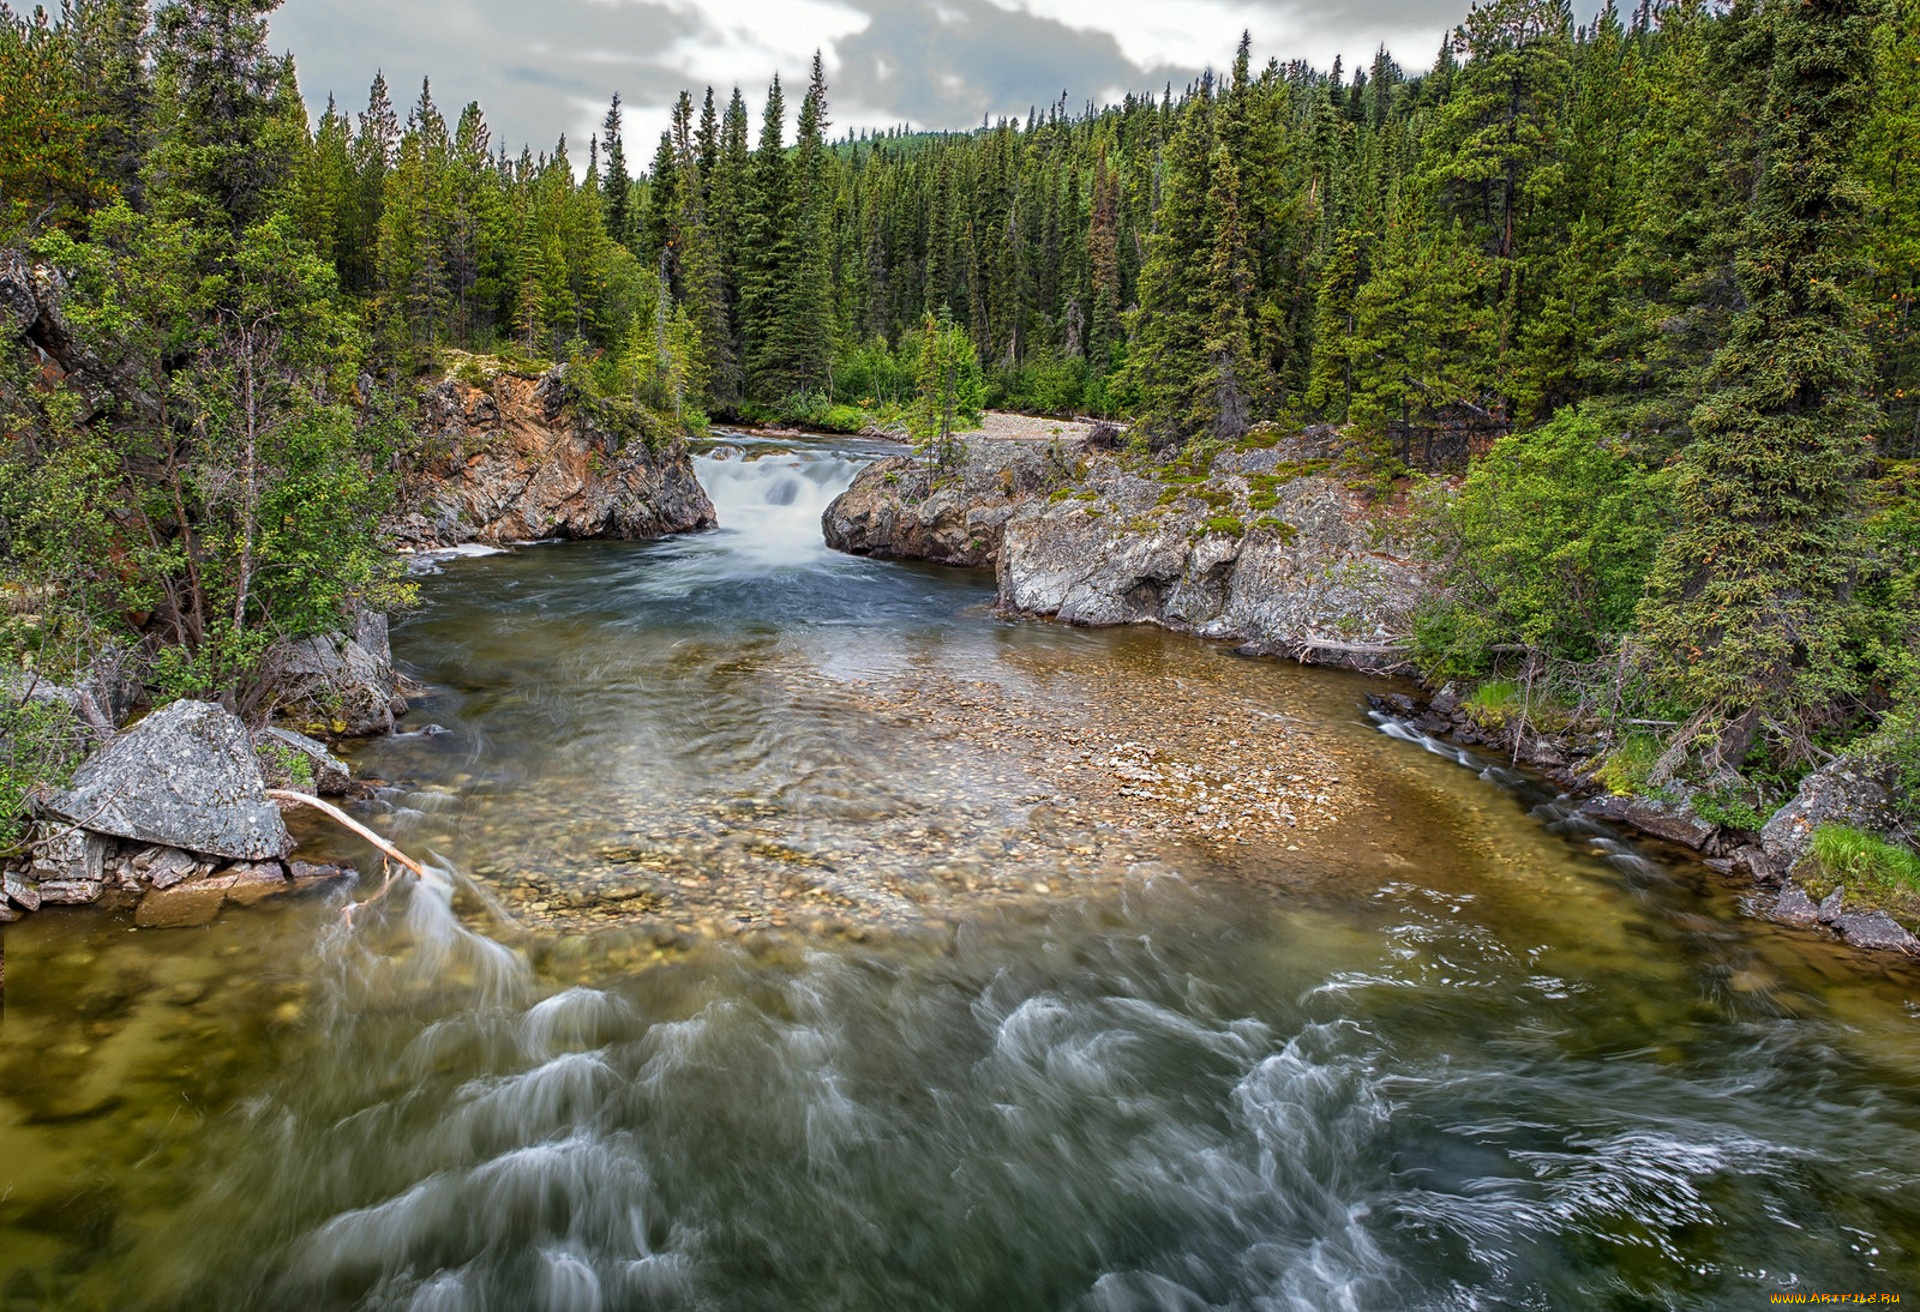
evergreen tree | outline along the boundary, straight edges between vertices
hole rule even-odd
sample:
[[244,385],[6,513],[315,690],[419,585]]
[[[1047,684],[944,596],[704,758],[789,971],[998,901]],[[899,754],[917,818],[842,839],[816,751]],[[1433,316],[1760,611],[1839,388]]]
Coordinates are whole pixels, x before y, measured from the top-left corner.
[[147,162],[146,185],[151,204],[167,217],[187,220],[205,229],[235,235],[270,214],[276,194],[291,175],[292,145],[273,107],[275,90],[287,69],[266,47],[266,19],[279,0],[171,0],[156,12],[155,49],[158,112],[155,144]]
[[1763,128],[1763,155],[1737,274],[1745,304],[1710,369],[1708,395],[1693,416],[1694,440],[1682,457],[1676,481],[1677,523],[1657,558],[1644,625],[1675,692],[1701,710],[1695,726],[1710,734],[1706,765],[1739,767],[1763,726],[1780,726],[1800,749],[1822,711],[1847,688],[1841,644],[1856,525],[1853,506],[1875,412],[1863,389],[1864,344],[1846,285],[1856,266],[1857,205],[1848,172],[1872,87],[1874,5],[1863,0],[1812,0],[1772,5],[1751,20],[1769,25],[1772,63]]
[[623,137],[623,121],[620,97],[616,92],[602,124],[599,149],[604,171],[601,188],[605,203],[605,225],[608,235],[618,244],[631,248],[636,238],[632,206],[632,180],[626,164]]
[[1214,153],[1212,86],[1204,82],[1167,149],[1165,188],[1140,285],[1141,304],[1134,321],[1129,365],[1131,385],[1140,402],[1140,420],[1156,443],[1178,443],[1194,435],[1207,418],[1206,406],[1194,404],[1194,390],[1209,374],[1211,268],[1215,255],[1208,221]]
[[746,349],[744,387],[749,397],[769,404],[789,396],[792,379],[781,321],[792,298],[798,230],[793,180],[784,142],[785,101],[777,76],[769,89],[757,146],[752,156],[741,204],[740,245],[740,328]]
[[142,164],[151,143],[153,103],[147,60],[150,17],[147,0],[76,0],[67,11],[83,102],[81,113],[90,128],[88,148],[91,169],[101,182],[113,188],[137,210],[143,205]]

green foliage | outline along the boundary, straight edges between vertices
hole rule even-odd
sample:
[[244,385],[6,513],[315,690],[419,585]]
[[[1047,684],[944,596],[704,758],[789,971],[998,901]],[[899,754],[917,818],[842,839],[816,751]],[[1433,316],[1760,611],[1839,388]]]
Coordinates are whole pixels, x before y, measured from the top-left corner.
[[912,397],[914,390],[914,359],[890,350],[885,338],[876,336],[848,348],[842,355],[835,370],[834,385],[835,401],[865,407],[903,405]]
[[1696,793],[1691,800],[1694,812],[1702,820],[1710,824],[1750,833],[1757,833],[1766,823],[1767,815],[1737,791],[1729,788]]
[[311,793],[314,785],[313,763],[308,756],[286,744],[269,740],[260,744],[257,750],[277,769],[277,773],[286,776],[292,788]]
[[90,146],[101,125],[87,108],[73,31],[51,24],[42,9],[27,17],[0,11],[0,243],[15,240],[54,224],[73,224],[101,197],[102,185],[90,165]]
[[1856,265],[1856,192],[1845,174],[1863,113],[1870,101],[1874,7],[1863,0],[1832,0],[1765,10],[1774,55],[1763,116],[1762,167],[1735,271],[1744,302],[1704,379],[1708,394],[1691,416],[1695,438],[1680,457],[1674,490],[1677,524],[1660,551],[1641,620],[1667,687],[1684,703],[1704,708],[1719,740],[1705,753],[1711,764],[1739,765],[1764,719],[1803,735],[1856,684],[1845,656],[1846,596],[1857,551],[1856,497],[1876,413],[1863,388],[1864,343],[1846,285]]
[[1844,883],[1859,881],[1896,893],[1920,893],[1920,855],[1853,828],[1838,824],[1823,824],[1814,830],[1811,853],[1830,877]]
[[1509,680],[1490,680],[1479,685],[1462,705],[1480,723],[1497,726],[1504,722],[1517,703],[1523,701],[1523,689],[1519,683]]
[[[0,692],[0,855],[14,855],[28,836],[28,802],[40,789],[64,787],[88,746],[84,733],[64,704],[17,695],[10,691]],[[31,686],[33,673],[14,673],[13,686]]]
[[1631,628],[1646,574],[1665,527],[1665,478],[1610,448],[1605,431],[1587,415],[1565,411],[1546,426],[1499,441],[1472,469],[1454,496],[1439,496],[1431,513],[1447,591],[1424,608],[1416,634],[1416,652],[1425,667],[1439,676],[1487,669],[1490,647],[1513,644],[1558,659],[1587,662],[1610,648]]
[[1655,769],[1664,749],[1659,739],[1647,732],[1630,732],[1617,741],[1602,759],[1595,773],[1595,778],[1613,794],[1623,796],[1647,793]]
[[978,360],[968,334],[943,313],[939,316],[925,315],[921,330],[914,399],[906,414],[907,429],[921,455],[931,463],[938,477],[952,471],[962,456],[955,434],[980,423],[985,391]]

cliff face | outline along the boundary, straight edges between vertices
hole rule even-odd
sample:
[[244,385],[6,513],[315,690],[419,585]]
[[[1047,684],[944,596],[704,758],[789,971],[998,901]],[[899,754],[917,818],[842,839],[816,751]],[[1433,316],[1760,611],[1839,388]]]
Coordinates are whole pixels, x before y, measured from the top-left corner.
[[655,450],[636,436],[618,433],[571,392],[560,368],[536,378],[500,373],[485,389],[451,378],[425,393],[422,467],[408,479],[392,528],[401,545],[418,550],[470,543],[499,544],[559,537],[639,540],[714,527],[714,508],[697,481],[684,444],[676,441]]

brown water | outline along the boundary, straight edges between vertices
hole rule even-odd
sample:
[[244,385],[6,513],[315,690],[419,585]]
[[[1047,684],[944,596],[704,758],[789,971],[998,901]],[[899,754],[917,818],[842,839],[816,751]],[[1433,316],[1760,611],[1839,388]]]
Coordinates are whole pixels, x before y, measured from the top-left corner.
[[450,731],[372,745],[358,763],[391,783],[369,817],[460,876],[458,892],[403,892],[344,929],[334,902],[230,913],[205,930],[139,931],[110,913],[48,913],[10,927],[0,1061],[0,1296],[6,1307],[751,1308],[1287,1308],[1758,1307],[1777,1291],[1920,1293],[1920,1077],[1915,972],[1747,918],[1709,873],[1583,827],[1521,777],[1391,736],[1365,714],[1365,679],[1254,661],[1158,632],[1083,632],[993,618],[986,578],[833,557],[817,545],[817,507],[852,470],[835,452],[703,468],[729,530],[679,543],[554,546],[449,564],[395,638],[400,657],[439,692],[420,714]]

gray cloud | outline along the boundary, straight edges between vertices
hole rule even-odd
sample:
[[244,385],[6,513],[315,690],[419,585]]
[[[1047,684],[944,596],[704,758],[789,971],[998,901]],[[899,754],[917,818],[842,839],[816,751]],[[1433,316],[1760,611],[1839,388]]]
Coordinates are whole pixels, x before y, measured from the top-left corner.
[[947,128],[976,125],[983,115],[1022,114],[1031,106],[1052,104],[1064,90],[1075,111],[1089,98],[1098,102],[1125,90],[1157,90],[1169,80],[1182,85],[1199,70],[1138,65],[1127,58],[1110,32],[1079,29],[1026,11],[1009,11],[983,0],[853,0],[871,21],[865,29],[837,43],[838,66],[832,90],[837,97],[885,111],[920,126]]
[[317,108],[331,91],[344,109],[361,110],[375,72],[384,71],[401,116],[417,97],[422,78],[432,77],[435,100],[450,119],[469,99],[481,102],[497,141],[516,151],[523,142],[545,150],[565,131],[584,161],[584,135],[598,116],[581,105],[604,105],[616,90],[639,103],[665,104],[688,80],[672,53],[677,44],[697,41],[710,34],[702,21],[689,13],[653,3],[606,4],[580,0],[534,5],[512,0],[289,0],[271,19],[276,47],[293,50],[305,98]]
[[584,162],[582,145],[615,90],[629,103],[628,154],[645,157],[678,90],[741,85],[755,101],[776,68],[791,84],[803,77],[808,49],[818,43],[827,53],[838,129],[910,121],[924,128],[964,128],[1054,102],[1064,90],[1070,106],[1191,80],[1199,68],[1140,56],[1174,32],[1166,59],[1228,61],[1241,24],[1252,28],[1260,51],[1325,60],[1344,50],[1351,68],[1384,40],[1412,71],[1425,66],[1443,29],[1464,14],[1466,0],[1092,0],[801,0],[760,0],[764,7],[727,0],[288,0],[272,19],[274,41],[297,57],[303,89],[317,111],[331,90],[345,110],[361,110],[375,70],[384,70],[402,115],[430,74],[438,103],[450,117],[470,98],[481,101],[498,141],[516,151],[523,142],[544,150],[564,131]]

